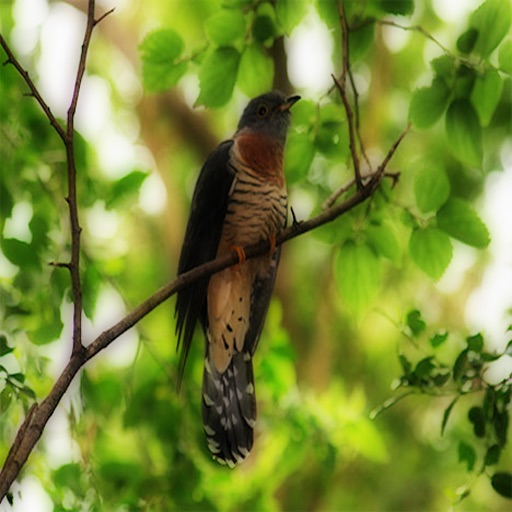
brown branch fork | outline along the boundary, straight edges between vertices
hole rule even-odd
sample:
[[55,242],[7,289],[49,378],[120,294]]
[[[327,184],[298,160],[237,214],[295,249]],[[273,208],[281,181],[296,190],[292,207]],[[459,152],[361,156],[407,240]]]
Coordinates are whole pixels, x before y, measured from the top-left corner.
[[[5,64],[12,64],[30,89],[30,93],[36,100],[66,148],[68,189],[66,200],[69,207],[71,238],[71,253],[69,262],[52,264],[69,269],[70,273],[73,299],[73,320],[72,353],[68,363],[47,396],[38,404],[32,405],[19,429],[0,473],[0,502],[5,497],[41,436],[47,423],[76,375],[87,362],[170,297],[195,281],[209,276],[239,262],[235,254],[216,259],[178,276],[171,282],[162,287],[109,329],[100,334],[97,338],[88,344],[83,344],[81,323],[82,307],[82,287],[80,277],[80,241],[81,229],[79,221],[76,184],[77,172],[75,158],[74,120],[92,34],[96,25],[112,12],[111,10],[95,19],[95,0],[88,1],[87,21],[72,98],[68,112],[65,127],[56,119],[27,72],[15,57],[5,39],[0,34],[0,43],[7,55]],[[346,77],[349,72],[347,38],[346,33],[343,37],[343,71],[341,80],[334,79],[343,101],[350,128],[350,143],[355,175],[348,185],[343,187],[322,213],[305,221],[295,221],[276,237],[276,244],[281,244],[334,220],[364,201],[376,191],[386,173],[386,167],[409,129],[404,130],[390,149],[379,167],[370,175],[362,179],[360,173],[353,113],[345,91]],[[245,248],[246,258],[262,255],[269,250],[269,242],[262,242]],[[341,203],[335,204],[337,198],[350,189],[356,183],[355,193]],[[344,34],[348,28],[341,8],[340,19]]]

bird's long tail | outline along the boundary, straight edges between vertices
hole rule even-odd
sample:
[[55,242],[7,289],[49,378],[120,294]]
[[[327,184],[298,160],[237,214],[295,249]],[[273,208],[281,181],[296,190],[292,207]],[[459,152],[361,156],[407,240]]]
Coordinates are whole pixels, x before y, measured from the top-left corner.
[[253,433],[256,417],[256,401],[253,375],[252,358],[249,352],[234,352],[232,359],[224,372],[220,373],[211,361],[209,353],[209,344],[207,344],[203,378],[202,405],[203,424],[209,448],[215,459],[232,467],[243,460],[249,453],[253,444]]

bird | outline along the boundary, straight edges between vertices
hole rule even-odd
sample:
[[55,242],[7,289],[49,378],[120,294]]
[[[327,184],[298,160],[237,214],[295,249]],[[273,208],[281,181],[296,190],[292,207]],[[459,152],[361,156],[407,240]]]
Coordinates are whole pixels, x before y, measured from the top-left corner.
[[[193,194],[190,212],[178,265],[178,275],[218,257],[235,252],[239,262],[207,278],[200,279],[178,292],[175,309],[177,341],[177,349],[181,349],[178,371],[179,388],[196,325],[200,323],[205,339],[205,352],[202,389],[202,409],[203,427],[209,449],[214,459],[232,468],[244,460],[252,449],[256,416],[256,399],[252,361],[263,327],[274,286],[280,255],[280,246],[276,247],[276,236],[286,227],[288,203],[284,167],[284,150],[291,117],[290,108],[301,98],[297,95],[288,96],[278,91],[271,91],[250,100],[243,112],[233,137],[221,143],[210,153],[200,171]],[[242,248],[263,240],[269,242],[270,250],[261,257],[246,259]]]

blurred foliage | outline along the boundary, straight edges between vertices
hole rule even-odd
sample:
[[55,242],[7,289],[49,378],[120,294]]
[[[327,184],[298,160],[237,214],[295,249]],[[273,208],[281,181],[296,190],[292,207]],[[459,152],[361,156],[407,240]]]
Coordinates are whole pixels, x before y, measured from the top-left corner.
[[[64,455],[56,449],[51,433],[46,434],[20,477],[35,475],[58,510],[442,510],[457,502],[460,510],[508,510],[511,485],[509,423],[511,380],[487,381],[488,369],[511,358],[510,344],[494,354],[486,334],[472,334],[464,319],[464,307],[488,263],[489,231],[478,215],[479,199],[490,173],[503,169],[499,154],[510,133],[512,52],[510,3],[487,0],[458,27],[445,25],[429,2],[371,0],[343,3],[348,20],[351,69],[359,87],[360,132],[374,169],[410,120],[413,126],[387,170],[400,172],[400,180],[386,180],[371,200],[330,223],[285,245],[275,293],[254,365],[259,409],[255,449],[245,464],[233,471],[213,463],[205,446],[199,409],[203,342],[198,332],[180,394],[175,391],[177,371],[172,300],[138,324],[131,339],[125,336],[87,366],[57,413],[65,417]],[[337,0],[258,0],[134,1],[123,4],[96,28],[88,64],[89,85],[102,83],[109,111],[99,130],[77,122],[76,156],[82,239],[82,272],[86,343],[174,276],[193,185],[202,161],[218,140],[231,135],[246,99],[274,87],[291,92],[283,40],[315,13],[334,43],[332,60],[336,75],[341,72],[340,25]],[[34,400],[43,400],[70,352],[70,284],[66,269],[55,265],[69,260],[70,239],[65,182],[66,156],[59,140],[13,67],[6,65],[0,74],[0,249],[0,459],[4,459],[20,421]],[[291,203],[298,220],[319,212],[324,201],[352,178],[347,120],[336,89],[314,95],[306,93],[294,109],[285,162]],[[35,80],[40,84],[43,16],[31,48],[15,44],[23,34],[20,3],[0,3],[1,31]],[[435,282],[444,275],[461,243],[469,247],[475,259],[462,284],[451,293],[440,291]],[[130,164],[113,165],[111,153],[123,153],[120,138],[132,149]],[[394,51],[385,41],[388,30],[407,36],[407,43]],[[84,93],[77,113],[99,110]],[[68,15],[83,18],[81,2],[69,2]],[[65,5],[50,1],[45,16],[53,15]]]

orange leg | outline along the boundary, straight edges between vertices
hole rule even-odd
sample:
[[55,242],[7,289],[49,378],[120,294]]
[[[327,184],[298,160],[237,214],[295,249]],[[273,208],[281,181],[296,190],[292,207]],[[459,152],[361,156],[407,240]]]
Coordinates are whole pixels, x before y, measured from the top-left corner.
[[230,248],[236,254],[238,258],[238,262],[236,266],[234,267],[238,269],[246,260],[246,256],[243,247],[234,245]]

